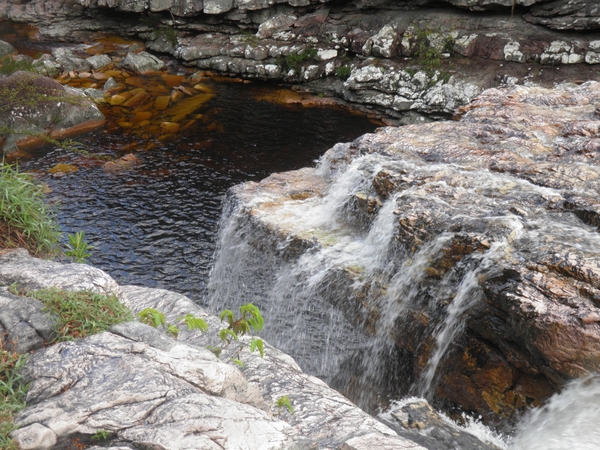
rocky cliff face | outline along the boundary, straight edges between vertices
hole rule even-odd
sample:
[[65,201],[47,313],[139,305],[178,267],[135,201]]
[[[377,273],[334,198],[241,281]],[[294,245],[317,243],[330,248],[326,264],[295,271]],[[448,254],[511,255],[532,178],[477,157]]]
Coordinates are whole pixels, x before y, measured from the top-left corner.
[[[352,324],[371,336],[371,342],[362,345],[363,369],[354,368],[353,376],[371,385],[390,377],[391,354],[402,355],[400,390],[416,393],[481,414],[493,421],[539,403],[569,380],[600,369],[600,313],[598,302],[599,251],[597,191],[599,187],[598,148],[600,83],[591,82],[552,90],[520,87],[486,90],[460,112],[461,120],[383,129],[329,150],[317,168],[273,175],[259,183],[247,183],[234,188],[231,201],[234,208],[224,232],[212,286],[218,296],[245,292],[259,280],[269,302],[286,304],[274,314],[300,316],[294,308],[299,303],[310,310],[321,301],[332,304]],[[244,258],[256,258],[260,253],[264,262],[273,257],[275,274],[270,280],[261,269],[244,270]],[[346,349],[359,346],[343,335],[336,338],[348,342]],[[314,333],[327,328],[327,323],[316,326]],[[407,368],[413,383],[406,384]]]
[[[0,17],[12,20],[38,23],[41,34],[47,38],[86,41],[100,31],[141,37],[152,51],[173,55],[188,65],[252,79],[280,80],[303,85],[309,90],[367,105],[404,122],[414,121],[420,114],[448,115],[485,89],[502,84],[539,83],[549,85],[556,81],[593,79],[594,65],[600,62],[600,13],[595,2],[588,0],[533,1],[517,0],[515,14],[511,16],[512,0],[448,0],[446,6],[424,0],[407,1],[313,2],[306,0],[273,3],[260,0],[158,0],[146,1],[64,0],[50,2],[1,0]],[[588,30],[587,34],[575,34],[572,30]]]

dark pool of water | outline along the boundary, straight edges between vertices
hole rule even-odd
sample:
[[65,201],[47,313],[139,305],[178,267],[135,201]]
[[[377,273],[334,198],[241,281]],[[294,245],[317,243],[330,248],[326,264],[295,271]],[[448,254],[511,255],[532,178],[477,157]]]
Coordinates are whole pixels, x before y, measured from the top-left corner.
[[[128,152],[128,144],[137,143],[135,154],[142,162],[135,167],[120,173],[105,173],[100,162],[61,150],[44,149],[21,161],[21,169],[37,171],[51,190],[49,198],[57,207],[58,220],[62,229],[68,233],[83,230],[90,244],[94,246],[89,263],[110,273],[121,284],[132,284],[164,288],[183,293],[202,305],[211,266],[223,201],[228,187],[249,180],[259,180],[274,172],[290,170],[310,165],[336,142],[350,141],[362,134],[373,130],[376,126],[365,117],[354,115],[345,110],[281,105],[254,99],[258,92],[264,93],[266,88],[257,84],[214,83],[215,96],[202,110],[210,115],[214,130],[208,130],[204,123],[188,129],[173,141],[157,142],[153,149],[144,151],[139,138],[127,135],[109,124],[106,128],[79,140],[92,152],[105,153],[118,157]],[[48,170],[59,162],[76,164],[79,168],[78,172],[57,179],[48,174]]]

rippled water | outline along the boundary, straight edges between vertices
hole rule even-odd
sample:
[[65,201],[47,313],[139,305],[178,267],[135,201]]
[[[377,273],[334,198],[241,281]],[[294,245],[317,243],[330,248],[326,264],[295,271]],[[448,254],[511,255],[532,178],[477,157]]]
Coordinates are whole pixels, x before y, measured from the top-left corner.
[[[209,82],[217,95],[202,108],[204,115],[210,117],[211,126],[199,125],[188,129],[173,141],[154,141],[155,147],[144,152],[144,143],[138,138],[124,134],[111,125],[85,138],[77,138],[91,151],[119,157],[129,152],[130,146],[139,149],[133,153],[141,160],[141,165],[119,173],[105,173],[100,162],[62,150],[43,149],[20,162],[22,169],[36,171],[52,190],[48,197],[57,207],[58,222],[66,233],[84,230],[90,244],[94,246],[90,263],[110,273],[119,283],[167,288],[187,295],[201,304],[211,266],[217,230],[225,193],[230,186],[248,180],[259,180],[274,172],[295,169],[309,165],[336,142],[351,140],[376,128],[370,120],[342,109],[302,107],[298,105],[282,105],[256,99],[272,91],[272,86]],[[78,172],[57,179],[47,174],[48,170],[59,162],[78,165]]]

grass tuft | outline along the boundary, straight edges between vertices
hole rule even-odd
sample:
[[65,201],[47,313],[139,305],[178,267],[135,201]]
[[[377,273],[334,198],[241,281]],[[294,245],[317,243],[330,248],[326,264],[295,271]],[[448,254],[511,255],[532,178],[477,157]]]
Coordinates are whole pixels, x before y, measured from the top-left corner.
[[26,361],[26,356],[18,354],[14,352],[6,351],[0,338],[0,450],[17,450],[17,447],[13,440],[8,436],[10,432],[14,430],[14,416],[25,407],[25,399],[28,386],[24,383],[20,370]]
[[121,303],[115,295],[106,295],[89,291],[64,291],[55,287],[27,292],[27,296],[35,298],[44,303],[47,311],[54,313],[59,317],[56,327],[57,336],[53,342],[59,342],[81,338],[108,330],[113,325],[123,322],[132,321],[134,318],[130,310]]
[[45,203],[41,185],[35,182],[33,177],[29,174],[19,172],[17,166],[2,164],[0,168],[0,237],[0,249],[7,248],[23,247],[35,256],[47,256],[60,254],[59,242],[60,232],[53,219],[51,211]]

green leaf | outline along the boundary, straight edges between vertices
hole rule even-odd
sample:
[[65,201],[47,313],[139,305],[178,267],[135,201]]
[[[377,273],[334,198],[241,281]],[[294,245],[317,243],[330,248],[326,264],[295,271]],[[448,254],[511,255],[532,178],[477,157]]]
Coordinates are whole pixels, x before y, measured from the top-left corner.
[[177,326],[170,324],[169,324],[167,328],[166,333],[172,335],[176,340],[180,331],[180,330]]
[[250,343],[250,351],[253,352],[258,349],[261,358],[264,357],[264,342],[259,338],[253,337]]
[[234,320],[234,315],[232,311],[230,310],[223,310],[220,314],[220,320],[222,321],[226,321],[230,324],[232,324]]
[[292,415],[294,413],[293,406],[292,408],[291,402],[288,396],[282,396],[277,399],[277,408],[281,408],[285,407]]
[[232,359],[232,360],[235,364],[241,368],[245,367],[244,366],[244,364],[241,360],[237,359]]
[[226,341],[229,342],[233,339],[238,341],[238,335],[233,331],[227,328],[225,328],[221,330],[220,329],[219,336],[222,341]]
[[196,329],[202,332],[206,332],[209,328],[207,323],[201,318],[195,316],[191,314],[187,314],[187,315],[179,319],[179,321],[183,321],[186,325],[189,332]]
[[151,326],[157,329],[159,326],[166,327],[166,320],[165,315],[153,308],[147,308],[137,313],[138,320],[143,323]]

